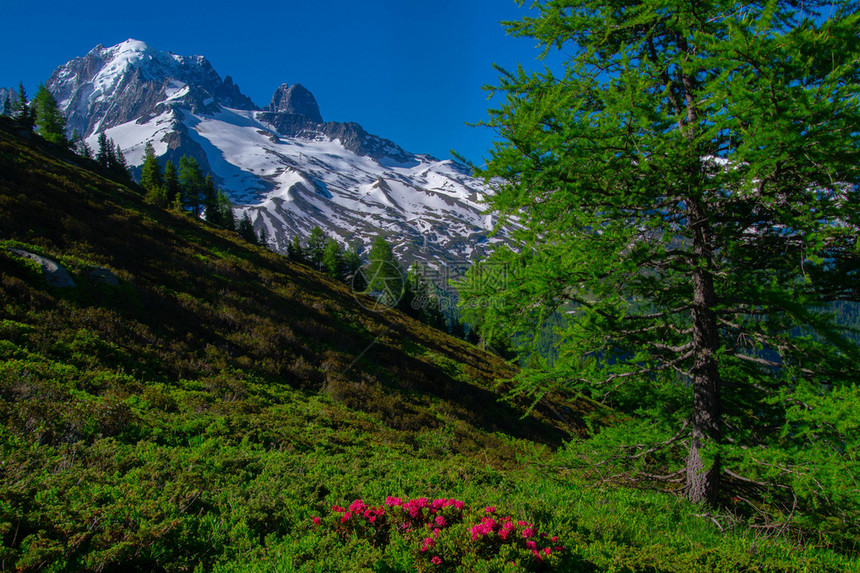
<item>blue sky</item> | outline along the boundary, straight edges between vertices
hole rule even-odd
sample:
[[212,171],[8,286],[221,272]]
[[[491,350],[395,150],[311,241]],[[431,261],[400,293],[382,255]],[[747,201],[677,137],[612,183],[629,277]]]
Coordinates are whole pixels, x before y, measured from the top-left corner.
[[511,0],[284,0],[273,2],[151,0],[147,2],[38,0],[0,0],[0,11],[5,23],[0,39],[0,85],[12,87],[22,80],[30,95],[62,63],[85,54],[99,43],[109,47],[130,38],[144,41],[155,48],[184,55],[205,55],[222,78],[228,74],[257,105],[266,105],[280,83],[301,83],[315,94],[325,121],[353,121],[411,151],[448,159],[451,148],[480,165],[486,157],[493,135],[490,129],[465,125],[486,119],[489,102],[482,85],[497,83],[493,62],[512,70],[519,62],[529,68],[541,67],[533,40],[508,37],[499,21],[518,19],[530,11]]

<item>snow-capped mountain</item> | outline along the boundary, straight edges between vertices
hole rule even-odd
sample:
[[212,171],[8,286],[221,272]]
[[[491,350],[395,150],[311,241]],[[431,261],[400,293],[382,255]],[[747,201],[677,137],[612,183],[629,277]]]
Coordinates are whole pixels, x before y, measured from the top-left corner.
[[419,260],[434,265],[464,263],[480,255],[493,242],[504,240],[503,235],[490,236],[495,221],[481,212],[488,187],[459,163],[407,152],[391,141],[369,134],[356,123],[325,122],[313,94],[300,84],[278,86],[269,105],[259,108],[227,77],[222,80],[203,56],[186,57],[159,51],[140,41],[130,40],[109,48],[98,46],[83,58],[77,58],[55,70],[47,85],[68,117],[69,128],[82,134],[93,147],[98,133],[104,132],[121,147],[130,166],[141,165],[145,143],[152,142],[158,157],[176,162],[183,154],[195,157],[233,200],[239,212],[248,212],[258,229],[265,227],[274,248],[284,251],[294,235],[305,237],[314,226],[345,243],[367,246],[382,233],[404,262]]

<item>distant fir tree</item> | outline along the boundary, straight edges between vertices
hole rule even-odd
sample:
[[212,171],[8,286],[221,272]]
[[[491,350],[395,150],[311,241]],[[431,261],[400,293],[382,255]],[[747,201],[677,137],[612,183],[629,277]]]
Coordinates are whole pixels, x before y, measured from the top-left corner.
[[361,272],[362,262],[359,252],[355,247],[348,247],[343,254],[343,274],[344,282],[352,286],[353,292],[363,292],[367,289],[367,285],[364,274]]
[[141,170],[141,186],[149,192],[164,188],[164,179],[161,168],[156,158],[154,148],[151,141],[147,141],[144,151],[144,159]]
[[237,232],[241,238],[250,243],[257,244],[259,239],[249,215],[247,211],[245,211],[237,226]]
[[169,206],[173,209],[178,210],[182,209],[181,189],[175,164],[171,160],[167,160],[165,164],[164,178],[165,195]]
[[56,100],[44,84],[40,84],[33,102],[33,108],[35,111],[35,125],[38,133],[46,140],[52,143],[65,147],[70,147],[70,142],[66,135],[66,119],[60,111]]
[[71,147],[77,155],[91,159],[95,158],[92,150],[85,140],[76,129],[74,130],[71,137],[70,142]]
[[103,168],[108,168],[112,159],[113,150],[109,144],[109,141],[106,133],[102,132],[98,134],[97,143],[97,150],[95,155],[95,159]]
[[216,202],[218,211],[219,211],[221,220],[221,225],[230,230],[236,231],[236,222],[233,210],[233,205],[229,198],[220,188],[217,192]]
[[113,161],[110,167],[111,172],[120,180],[124,182],[131,182],[132,179],[128,164],[123,152],[120,146],[111,140],[110,145],[113,149],[112,155]]
[[399,306],[401,310],[424,323],[444,331],[446,327],[445,317],[440,307],[440,299],[435,293],[433,285],[425,279],[425,270],[417,263],[413,263],[410,267],[404,285],[404,294]]
[[266,248],[269,248],[269,234],[265,225],[265,223],[260,229],[258,235],[257,244]]
[[30,107],[26,92],[23,83],[19,83],[18,94],[16,100],[11,104],[12,116],[20,125],[29,131],[33,130],[35,126],[35,111]]
[[112,140],[107,137],[106,133],[103,132],[99,134],[97,141],[98,148],[95,155],[95,160],[118,180],[127,184],[132,181],[127,162],[121,148]]
[[381,303],[391,307],[397,306],[404,294],[405,288],[403,274],[389,244],[383,237],[379,235],[373,243],[368,257],[369,261],[365,273],[369,291],[377,296]]
[[332,238],[329,238],[326,243],[323,254],[322,261],[322,269],[327,275],[340,280],[344,280],[344,267],[343,252],[339,243]]
[[322,270],[322,262],[327,238],[321,229],[316,225],[310,232],[304,252],[306,262],[315,269]]
[[287,251],[287,255],[290,260],[295,262],[304,263],[305,259],[304,253],[299,236],[295,236],[289,244],[288,242]]
[[209,222],[218,225],[223,225],[222,214],[218,206],[218,191],[215,186],[213,178],[211,174],[207,174],[205,181],[202,202],[202,206],[205,219]]
[[179,181],[183,206],[188,209],[196,216],[200,215],[202,203],[202,199],[206,189],[206,183],[197,160],[187,155],[180,158],[178,177]]

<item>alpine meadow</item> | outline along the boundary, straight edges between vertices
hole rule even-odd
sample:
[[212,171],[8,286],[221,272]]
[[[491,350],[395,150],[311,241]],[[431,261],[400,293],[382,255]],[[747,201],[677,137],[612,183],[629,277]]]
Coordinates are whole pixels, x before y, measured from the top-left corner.
[[316,97],[299,83],[281,83],[268,105],[258,106],[203,56],[183,56],[131,38],[61,64],[28,102],[24,82],[0,93],[0,572],[243,572],[516,573],[860,572],[860,2],[715,2],[520,0],[522,18],[501,23],[510,38],[530,43],[543,65],[495,70],[484,128],[496,134],[484,166],[411,152],[353,122],[324,121]]

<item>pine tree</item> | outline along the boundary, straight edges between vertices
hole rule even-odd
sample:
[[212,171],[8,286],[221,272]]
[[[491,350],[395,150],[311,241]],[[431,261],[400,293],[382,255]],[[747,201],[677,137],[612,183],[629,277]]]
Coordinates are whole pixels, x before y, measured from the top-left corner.
[[66,120],[60,111],[56,100],[44,84],[40,84],[33,102],[33,106],[36,119],[35,123],[37,131],[44,139],[51,142],[64,147],[69,147],[70,143],[66,135]]
[[110,165],[109,169],[113,172],[120,181],[127,182],[131,182],[132,180],[128,164],[121,147],[112,140],[109,143],[109,159]]
[[257,240],[257,244],[266,248],[269,248],[269,234],[265,224],[260,227]]
[[144,151],[144,160],[141,169],[141,186],[148,191],[154,191],[158,189],[163,189],[165,185],[164,179],[161,168],[155,155],[155,151],[151,141],[147,141]]
[[304,252],[306,262],[315,269],[322,270],[323,258],[326,242],[326,237],[322,230],[316,225],[309,234]]
[[[204,188],[202,204],[204,214],[207,221],[214,224],[223,225],[222,213],[218,206],[218,191],[215,186],[214,181],[211,174],[207,174],[204,184]],[[261,244],[266,244],[261,239]]]
[[445,319],[440,307],[439,297],[435,294],[433,285],[425,279],[426,270],[414,261],[408,270],[404,286],[404,294],[398,306],[403,311],[424,323],[437,328],[444,329],[445,325]]
[[[460,289],[466,303],[486,302],[486,326],[519,333],[534,344],[544,322],[556,312],[569,313],[571,320],[561,329],[559,359],[521,375],[518,389],[539,395],[560,385],[600,395],[632,413],[627,447],[613,454],[616,461],[631,451],[629,473],[681,477],[690,501],[716,503],[726,471],[763,483],[789,479],[796,502],[831,504],[842,494],[816,485],[815,467],[828,463],[828,473],[850,479],[848,452],[860,445],[857,438],[825,421],[841,399],[860,400],[853,387],[859,353],[822,310],[830,301],[860,299],[860,195],[860,16],[854,3],[827,4],[828,21],[813,19],[818,2],[657,3],[548,0],[537,4],[540,15],[507,25],[512,35],[536,39],[548,52],[559,48],[566,57],[563,73],[503,73],[499,88],[507,97],[488,122],[502,135],[482,176],[505,181],[490,198],[494,211],[521,218],[516,244],[498,249],[489,262],[474,269]],[[481,275],[506,268],[507,281],[499,286]],[[801,412],[796,404],[818,404]]]
[[245,211],[237,227],[237,232],[241,238],[252,244],[258,244],[258,236],[254,228],[254,226],[247,211]]
[[23,83],[19,83],[18,93],[16,98],[11,107],[12,112],[11,115],[22,127],[29,131],[33,130],[35,126],[35,110],[29,104]]
[[305,259],[304,254],[299,236],[294,236],[290,243],[288,244],[287,249],[287,255],[290,260],[295,262],[304,263]]
[[389,244],[382,236],[378,236],[374,241],[368,256],[368,264],[365,272],[369,291],[376,294],[380,302],[386,306],[394,307],[398,305],[403,296],[405,291],[403,274]]
[[96,152],[95,159],[102,167],[109,168],[111,164],[111,160],[110,155],[112,155],[111,146],[105,131],[98,134],[97,143],[98,147]]
[[344,271],[343,252],[341,246],[336,240],[329,238],[326,243],[323,254],[322,261],[322,270],[331,277],[341,280],[343,280]]
[[344,281],[351,286],[354,292],[364,292],[367,288],[364,275],[361,271],[362,265],[362,260],[357,248],[351,245],[343,254],[343,271]]
[[178,209],[181,209],[181,188],[178,177],[177,171],[175,165],[171,160],[167,160],[165,164],[164,177],[165,196],[169,205],[174,206],[179,205]]
[[195,216],[199,216],[201,211],[202,200],[206,190],[206,183],[197,160],[187,155],[180,158],[178,177],[181,193],[181,199],[183,206],[191,211]]
[[236,229],[236,222],[233,210],[233,205],[229,198],[220,188],[217,193],[217,208],[220,213],[220,224],[226,228],[235,231]]

